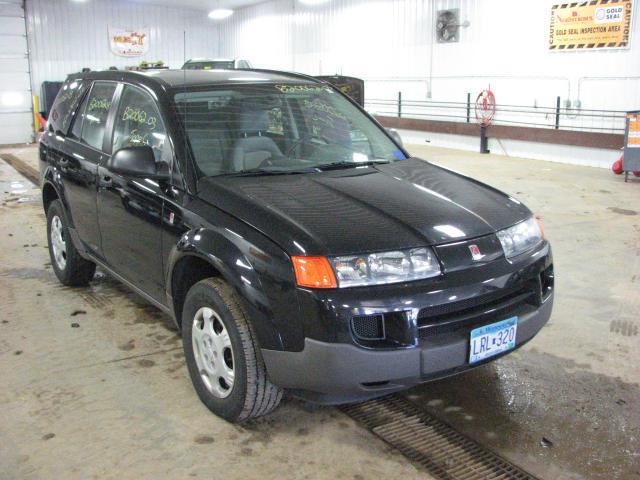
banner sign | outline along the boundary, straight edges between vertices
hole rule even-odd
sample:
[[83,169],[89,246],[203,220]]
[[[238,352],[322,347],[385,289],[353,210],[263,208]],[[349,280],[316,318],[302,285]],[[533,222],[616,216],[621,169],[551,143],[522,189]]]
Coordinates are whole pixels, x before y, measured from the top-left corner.
[[144,28],[135,30],[110,27],[108,29],[110,48],[113,53],[120,56],[129,57],[141,56],[148,52],[149,44],[149,28]]
[[549,49],[554,51],[612,49],[625,49],[630,47],[630,35],[632,20],[633,0],[592,0],[580,2],[556,4],[552,5],[551,10]]

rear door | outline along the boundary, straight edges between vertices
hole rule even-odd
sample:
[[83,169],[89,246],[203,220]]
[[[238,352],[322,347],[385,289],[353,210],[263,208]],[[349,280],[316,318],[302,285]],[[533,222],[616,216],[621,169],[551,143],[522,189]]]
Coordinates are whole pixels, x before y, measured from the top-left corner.
[[[103,251],[108,265],[127,280],[161,303],[165,303],[162,255],[162,243],[161,219],[164,195],[167,187],[152,179],[125,177],[109,171],[104,162],[99,168],[99,186],[97,204]],[[161,115],[154,99],[147,91],[125,83],[120,94],[113,126],[111,151],[115,153],[118,149],[129,146],[148,145],[152,147],[157,163],[163,163],[168,171],[173,161],[173,153]]]
[[114,96],[118,83],[108,81],[95,81],[76,113],[66,138],[62,139],[64,145],[60,147],[61,152],[59,164],[65,196],[75,229],[83,243],[98,257],[102,257],[100,231],[98,225],[96,203],[98,165],[107,159],[105,152],[106,126]]
[[31,96],[28,51],[23,4],[23,0],[2,0],[0,4],[0,144],[29,143],[33,138],[33,120]]

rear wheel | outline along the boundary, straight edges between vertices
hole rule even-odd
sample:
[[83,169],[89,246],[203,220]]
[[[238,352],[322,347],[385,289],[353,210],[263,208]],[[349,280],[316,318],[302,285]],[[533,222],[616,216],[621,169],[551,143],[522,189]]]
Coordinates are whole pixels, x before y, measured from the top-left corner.
[[182,315],[182,329],[183,345],[188,368],[195,389],[203,403],[215,414],[231,422],[240,422],[269,413],[277,407],[282,397],[282,390],[270,382],[254,335],[237,294],[228,284],[218,278],[208,278],[197,283],[188,291]]
[[57,277],[62,284],[69,286],[84,286],[88,284],[94,276],[96,265],[93,263],[81,257],[71,240],[63,211],[62,206],[59,200],[54,200],[49,206],[47,213],[47,221],[48,243],[52,267]]

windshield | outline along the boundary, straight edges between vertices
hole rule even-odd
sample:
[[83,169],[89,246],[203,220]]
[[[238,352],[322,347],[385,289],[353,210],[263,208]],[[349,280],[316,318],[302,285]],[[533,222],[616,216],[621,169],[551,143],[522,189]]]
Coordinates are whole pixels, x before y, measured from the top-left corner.
[[215,61],[189,62],[184,65],[182,69],[193,70],[206,70],[229,69],[235,69],[235,63],[232,59],[231,61]]
[[333,168],[350,168],[375,163],[385,163],[406,159],[403,153],[383,131],[356,107],[341,95],[325,84],[274,84],[227,86],[217,89],[196,89],[179,92],[174,95],[175,104],[185,130],[187,139],[201,176],[304,173]]

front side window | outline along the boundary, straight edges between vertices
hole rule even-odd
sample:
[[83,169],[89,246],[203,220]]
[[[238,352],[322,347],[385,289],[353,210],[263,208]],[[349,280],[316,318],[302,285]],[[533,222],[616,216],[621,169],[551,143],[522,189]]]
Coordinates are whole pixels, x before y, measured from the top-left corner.
[[212,176],[248,173],[310,173],[332,168],[350,168],[373,163],[387,163],[405,159],[404,153],[381,129],[348,100],[325,84],[293,84],[240,85],[232,88],[179,90],[174,95],[175,105],[201,176]]
[[148,145],[152,148],[157,162],[164,162],[169,163],[172,156],[164,125],[154,99],[147,93],[138,88],[125,84],[119,103],[114,127],[112,152],[115,152],[124,147]]
[[[80,121],[82,122],[81,141],[94,148],[102,150],[107,118],[112,104],[113,97],[117,84],[113,82],[95,82],[89,96],[86,98],[84,107],[76,117],[74,124]],[[74,128],[74,134],[78,133]],[[78,118],[80,114],[82,118]]]

